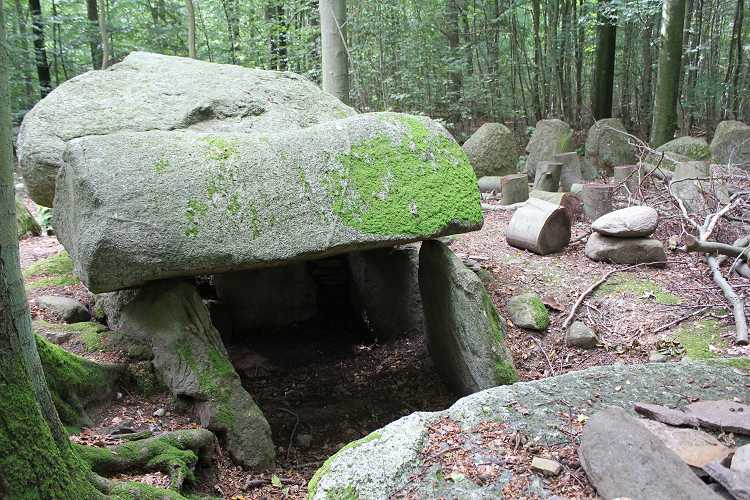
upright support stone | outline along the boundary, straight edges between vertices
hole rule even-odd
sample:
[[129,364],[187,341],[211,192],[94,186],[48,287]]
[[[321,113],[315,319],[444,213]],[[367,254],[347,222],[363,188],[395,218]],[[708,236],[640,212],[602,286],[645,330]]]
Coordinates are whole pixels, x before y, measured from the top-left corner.
[[504,321],[497,312],[488,294],[477,275],[463,264],[448,247],[436,239],[422,242],[419,264],[419,281],[424,307],[427,344],[437,370],[451,388],[461,394],[469,394],[495,386],[514,383],[517,378],[510,353],[504,344]]
[[709,163],[701,161],[690,161],[677,164],[670,185],[671,192],[683,202],[688,213],[706,213],[710,208],[706,193],[716,196],[723,203],[730,201],[726,185],[721,181],[711,179],[711,173]]
[[529,196],[529,188],[526,174],[515,174],[501,177],[501,196],[502,204],[507,205],[522,202],[527,200]]
[[351,274],[353,300],[368,326],[378,339],[385,340],[424,332],[424,318],[418,278],[419,247],[414,244],[398,247],[348,253],[348,261]]
[[624,186],[627,189],[629,197],[633,197],[638,191],[640,183],[640,167],[637,165],[623,165],[614,167],[614,176],[615,184]]
[[611,184],[595,183],[584,184],[580,196],[583,203],[583,209],[586,216],[592,221],[613,210],[612,201],[612,188]]
[[558,191],[560,184],[561,170],[563,165],[556,162],[547,161],[543,162],[540,162],[537,166],[534,183],[534,189],[539,190],[554,192]]
[[583,177],[581,164],[581,160],[576,152],[568,152],[556,155],[553,157],[553,161],[562,164],[559,185],[559,190],[562,192],[570,192],[573,183],[583,183]]
[[506,240],[511,246],[532,251],[540,255],[544,255],[558,251],[565,247],[570,242],[571,230],[571,221],[563,207],[537,198],[531,198],[524,206],[516,210],[506,230]]
[[234,461],[248,467],[265,467],[273,464],[275,453],[270,428],[261,411],[244,388],[229,359],[218,332],[211,323],[207,309],[193,286],[184,281],[163,281],[150,284],[142,288],[110,293],[102,297],[102,304],[111,328],[151,348],[153,355],[152,363],[157,374],[173,395],[192,403],[202,425],[226,438],[226,448]]
[[571,192],[553,192],[534,190],[528,195],[532,198],[537,198],[560,206],[565,209],[571,222],[575,221],[582,210],[582,203],[579,196]]

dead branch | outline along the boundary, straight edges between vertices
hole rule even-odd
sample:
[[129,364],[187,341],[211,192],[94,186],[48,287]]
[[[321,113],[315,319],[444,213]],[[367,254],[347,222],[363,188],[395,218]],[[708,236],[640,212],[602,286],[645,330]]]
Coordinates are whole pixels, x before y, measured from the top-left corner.
[[710,241],[702,241],[691,235],[687,235],[685,238],[685,250],[689,252],[697,252],[714,255],[719,254],[742,259],[743,261],[747,261],[748,257],[748,247],[739,247],[722,243]]
[[699,309],[691,312],[665,325],[654,330],[652,333],[657,333],[668,329],[688,319],[704,312],[711,307],[703,306]]
[[707,255],[706,260],[712,273],[712,277],[714,281],[721,290],[727,301],[731,304],[735,321],[736,339],[737,343],[741,345],[748,345],[748,325],[744,310],[744,301],[736,294],[731,286],[726,280],[722,274],[718,263],[715,256]]

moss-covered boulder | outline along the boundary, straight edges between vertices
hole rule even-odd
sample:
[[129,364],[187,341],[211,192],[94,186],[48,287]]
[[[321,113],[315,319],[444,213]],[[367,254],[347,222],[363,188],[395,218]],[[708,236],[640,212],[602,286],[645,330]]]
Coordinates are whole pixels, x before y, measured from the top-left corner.
[[549,312],[539,296],[534,293],[530,292],[512,297],[507,304],[510,319],[515,326],[540,331],[545,331],[549,325],[550,321]]
[[722,121],[717,127],[712,141],[710,146],[712,163],[739,165],[750,169],[750,125],[737,121]]
[[74,260],[77,273],[88,288],[95,293],[125,288],[164,278],[236,271],[408,242],[477,229],[483,221],[475,175],[464,152],[443,127],[427,118],[391,113],[378,113],[356,116],[290,132],[279,132],[261,136],[183,132],[150,132],[86,137],[70,141],[57,187],[55,221],[58,237]]
[[16,222],[18,238],[20,239],[26,236],[39,236],[41,233],[41,227],[34,217],[20,199],[16,196],[15,200],[16,216]]
[[419,262],[419,281],[422,297],[428,348],[437,370],[448,385],[457,393],[466,394],[499,385],[512,383],[517,380],[512,358],[504,343],[505,332],[504,321],[497,312],[484,286],[478,276],[461,262],[448,247],[438,240],[431,240],[422,243]]
[[691,160],[702,161],[711,159],[711,151],[709,146],[705,139],[696,137],[687,136],[683,136],[674,139],[660,146],[656,150],[657,152],[676,153],[682,157]]
[[574,151],[573,135],[573,131],[568,124],[558,119],[546,119],[538,121],[525,150],[527,154],[525,166],[527,174],[532,181],[535,177],[536,171],[538,163],[544,161],[551,161],[556,154]]
[[56,175],[63,162],[63,155],[67,142],[77,137],[154,130],[190,130],[208,132],[232,132],[252,134],[296,129],[356,114],[353,110],[303,77],[292,73],[266,71],[143,52],[133,52],[121,62],[103,71],[91,71],[63,83],[26,114],[18,135],[17,145],[20,165],[30,196],[41,205],[51,207],[53,203]]
[[502,124],[498,123],[485,123],[462,145],[478,178],[485,176],[499,176],[516,173],[516,166],[518,159],[518,155],[513,137],[512,131]]
[[609,118],[596,121],[588,131],[585,147],[585,156],[600,173],[611,175],[615,166],[627,165],[635,163],[636,158],[632,147],[629,142],[629,138],[625,135],[626,129],[619,118]]

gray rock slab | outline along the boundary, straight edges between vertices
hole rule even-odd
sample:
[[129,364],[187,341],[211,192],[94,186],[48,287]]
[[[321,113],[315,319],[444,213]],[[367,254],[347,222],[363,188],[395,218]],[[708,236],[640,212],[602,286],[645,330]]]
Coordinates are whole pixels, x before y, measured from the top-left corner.
[[711,151],[709,146],[704,138],[686,136],[682,136],[674,139],[656,148],[656,152],[661,152],[676,153],[685,157],[686,159],[700,161],[711,159]]
[[634,407],[635,411],[639,414],[650,419],[673,426],[684,426],[697,427],[699,424],[697,419],[679,410],[668,408],[664,406],[648,403],[639,402]]
[[538,295],[530,292],[511,297],[507,304],[510,319],[516,327],[531,329],[538,331],[545,331],[549,325],[550,321],[549,313],[546,307]]
[[516,173],[516,166],[518,159],[518,155],[512,131],[504,125],[497,123],[485,123],[462,145],[478,177],[487,176],[499,176]]
[[719,430],[723,432],[731,432],[746,435],[750,435],[750,405],[744,404],[729,400],[722,400],[718,401],[700,401],[692,403],[686,407],[685,411],[689,415],[697,419],[702,427]]
[[721,443],[718,439],[704,431],[695,429],[674,427],[657,421],[645,419],[636,419],[639,423],[643,425],[663,442],[668,448],[674,452],[687,464],[693,467],[701,468],[708,463],[715,461],[721,462],[731,455],[732,450]]
[[373,113],[322,124],[303,129],[260,136],[159,131],[86,137],[70,141],[57,186],[55,224],[59,238],[74,260],[76,272],[87,287],[95,293],[137,286],[149,281],[173,277],[238,271],[403,243],[478,229],[483,221],[476,178],[463,151],[442,126],[426,118],[390,113]]
[[87,308],[77,300],[63,296],[44,295],[37,298],[37,303],[41,308],[58,316],[67,323],[87,322],[91,317],[91,315]]
[[558,119],[545,119],[537,122],[533,133],[526,147],[527,156],[525,166],[527,174],[532,181],[535,178],[536,170],[538,163],[544,161],[551,161],[556,154],[574,151],[573,132],[570,126],[566,123]]
[[717,127],[712,141],[710,146],[712,163],[739,165],[750,169],[750,126],[744,123],[737,121],[722,121]]
[[652,207],[646,206],[632,206],[607,213],[600,217],[593,222],[591,227],[595,231],[606,236],[622,237],[646,237],[651,235],[655,231],[658,224],[658,213]]
[[740,474],[747,474],[750,478],[750,444],[738,447],[735,451],[731,463],[731,470]]
[[585,255],[592,260],[609,262],[619,264],[662,263],[653,265],[656,267],[663,267],[666,260],[666,255],[663,245],[659,240],[647,238],[618,238],[606,236],[593,232],[588,239],[584,251]]
[[354,110],[322,91],[313,83],[294,73],[266,71],[143,52],[133,52],[121,62],[103,71],[90,71],[69,80],[59,86],[33,108],[25,117],[19,132],[17,143],[20,166],[32,200],[44,206],[52,206],[57,172],[63,163],[63,155],[67,141],[84,136],[160,130],[190,130],[204,132],[229,132],[253,134],[301,128],[357,114]]

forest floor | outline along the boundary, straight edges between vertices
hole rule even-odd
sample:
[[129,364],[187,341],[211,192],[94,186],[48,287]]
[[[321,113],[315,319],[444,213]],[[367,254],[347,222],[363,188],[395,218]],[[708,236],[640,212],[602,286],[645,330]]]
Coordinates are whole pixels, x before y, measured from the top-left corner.
[[[577,316],[598,331],[602,345],[589,351],[566,347],[561,323],[580,294],[604,274],[617,266],[590,261],[583,254],[584,239],[569,245],[563,252],[545,257],[508,247],[504,233],[512,212],[486,210],[483,230],[454,237],[450,247],[459,255],[474,259],[493,276],[486,285],[499,312],[507,318],[506,302],[515,294],[533,290],[541,295],[551,312],[551,324],[546,334],[535,334],[507,323],[507,341],[521,380],[534,380],[592,366],[619,363],[645,363],[656,350],[666,356],[667,362],[678,361],[683,357],[750,356],[750,347],[736,347],[726,302],[708,275],[700,255],[668,251],[669,264],[663,269],[643,268],[614,275],[581,305]],[[427,353],[424,337],[408,337],[381,344],[361,336],[334,334],[297,336],[249,345],[228,345],[232,360],[244,383],[269,420],[277,448],[278,467],[263,473],[249,473],[231,464],[228,457],[219,453],[214,477],[202,480],[198,490],[225,498],[305,498],[307,482],[324,460],[345,444],[414,411],[433,411],[448,408],[456,399],[441,382]],[[199,425],[193,417],[181,414],[167,394],[143,395],[126,393],[93,415],[95,425],[71,437],[87,444],[113,444],[108,430],[127,421],[134,430],[175,430]],[[75,279],[50,280],[43,274],[32,276],[33,262],[57,254],[63,249],[53,236],[27,238],[20,242],[22,267],[27,269],[27,295],[34,320],[57,321],[38,308],[35,299],[44,294],[68,295],[90,306],[89,292]],[[100,352],[81,335],[74,334],[62,347],[97,361],[120,361],[118,354]],[[553,489],[570,497],[585,497],[592,493],[580,469],[568,484],[555,484]],[[680,233],[679,223],[666,214],[655,236],[666,244],[671,235]],[[156,485],[167,485],[167,476],[158,473],[126,477]],[[575,471],[578,462],[572,449],[546,450],[557,454]],[[531,476],[530,457],[515,470],[518,485]],[[750,304],[750,283],[733,278],[736,291]],[[586,234],[590,225],[579,221],[574,227],[573,239]],[[733,234],[718,234],[722,241],[732,241]],[[694,315],[671,326],[666,326],[689,315]]]

